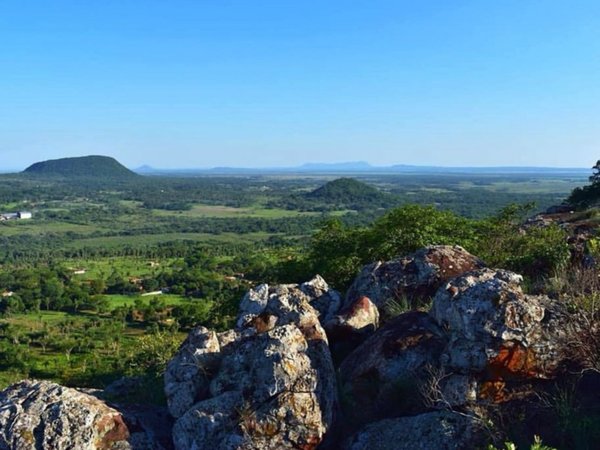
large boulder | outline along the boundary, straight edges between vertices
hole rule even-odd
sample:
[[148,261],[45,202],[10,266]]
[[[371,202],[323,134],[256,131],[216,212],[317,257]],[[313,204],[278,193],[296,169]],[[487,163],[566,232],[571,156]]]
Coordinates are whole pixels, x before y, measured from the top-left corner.
[[466,415],[448,411],[437,411],[414,416],[383,420],[373,423],[356,433],[350,441],[344,446],[345,450],[464,450],[482,448],[489,439],[476,418]]
[[53,450],[87,450],[155,449],[160,448],[147,440],[130,432],[120,412],[108,406],[97,398],[74,389],[64,387],[49,381],[24,380],[9,387],[0,393],[0,450],[28,450],[32,449]]
[[[300,285],[259,286],[244,297],[237,328],[224,333],[217,333],[201,328],[194,330],[169,364],[165,376],[165,388],[170,410],[177,419],[173,431],[175,449],[313,449],[323,442],[327,431],[332,427],[337,401],[336,377],[328,347],[327,338],[318,318],[328,314],[327,303],[335,300],[320,282]],[[310,303],[323,308],[317,311]]]
[[366,423],[383,418],[420,412],[425,408],[421,392],[422,384],[439,365],[439,359],[447,343],[447,338],[444,332],[428,314],[421,312],[409,312],[392,319],[355,350],[344,360],[339,369],[341,399],[351,423]]
[[348,307],[363,296],[369,298],[377,307],[381,308],[391,300],[399,300],[405,298],[416,304],[423,303],[430,299],[441,285],[450,279],[466,272],[482,268],[484,264],[480,259],[472,255],[460,246],[445,246],[441,245],[423,248],[410,255],[389,261],[373,263],[364,267],[350,287],[344,302],[344,307]]
[[572,321],[564,305],[545,296],[533,296],[524,294],[521,287],[522,276],[503,270],[482,269],[452,280],[443,288],[439,290],[433,301],[431,313],[439,325],[446,330],[450,337],[450,341],[442,357],[442,363],[449,372],[476,375],[481,383],[480,394],[499,400],[506,381],[554,378],[565,360]]

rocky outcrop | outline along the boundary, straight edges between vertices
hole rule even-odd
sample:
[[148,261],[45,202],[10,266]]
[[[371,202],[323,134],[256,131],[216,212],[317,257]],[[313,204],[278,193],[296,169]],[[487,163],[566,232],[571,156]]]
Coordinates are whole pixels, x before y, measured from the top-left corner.
[[0,393],[0,450],[25,450],[36,449],[51,450],[150,449],[157,448],[143,436],[134,436],[125,423],[121,414],[98,399],[74,389],[64,387],[48,381],[26,380],[11,386]]
[[[522,277],[512,272],[483,268],[452,279],[440,288],[434,297],[430,313],[418,312],[404,313],[390,320],[345,359],[339,369],[341,399],[350,426],[367,425],[352,440],[348,447],[353,450],[372,448],[474,448],[470,439],[463,441],[461,436],[471,433],[481,437],[481,432],[470,426],[483,421],[476,414],[483,414],[489,405],[504,405],[534,394],[542,381],[555,378],[568,361],[568,345],[572,342],[573,320],[562,303],[544,296],[525,295],[521,287]],[[452,410],[466,411],[467,415],[455,414]],[[434,413],[426,412],[432,408],[442,410]],[[442,429],[450,433],[444,439]]]
[[[545,380],[551,380],[561,374],[569,358],[569,345],[580,328],[560,301],[523,293],[521,276],[511,272],[484,268],[482,262],[459,247],[433,246],[395,260],[365,267],[353,284],[342,306],[340,296],[319,276],[304,284],[259,285],[243,296],[235,328],[221,333],[199,326],[192,331],[168,365],[163,379],[169,413],[174,419],[172,438],[175,450],[328,449],[458,449],[483,448],[490,438],[484,428],[486,408],[510,415],[510,405],[529,403],[515,401],[536,392]],[[110,406],[95,397],[48,382],[25,381],[0,393],[0,449],[162,449],[159,436],[147,430],[171,423],[157,414]],[[389,313],[381,327],[378,306],[406,297],[422,302],[433,297],[431,311],[409,311],[393,317]],[[113,384],[104,394],[110,401],[140,387],[134,378]],[[329,345],[330,339],[334,345],[348,343],[347,351],[336,355],[341,363],[336,374]]]
[[242,302],[237,328],[224,333],[215,333],[203,328],[195,329],[169,364],[165,376],[165,387],[170,411],[177,419],[173,431],[175,449],[313,449],[323,442],[326,433],[333,424],[337,393],[335,372],[327,344],[327,337],[318,319],[338,311],[340,298],[319,278],[300,285],[260,286],[248,293]]
[[543,296],[525,295],[521,288],[522,276],[503,270],[484,269],[453,280],[435,296],[431,313],[440,326],[448,330],[450,342],[443,356],[443,363],[450,370],[461,373],[483,373],[484,378],[490,380],[552,378],[564,360],[565,348],[568,342],[568,313],[562,304]]
[[378,262],[365,266],[355,280],[349,290],[344,303],[344,307],[348,307],[358,299],[364,296],[370,299],[377,307],[382,308],[388,301],[406,298],[417,305],[425,302],[432,297],[443,283],[466,272],[484,267],[483,262],[459,246],[430,246],[404,257],[385,262]]
[[482,431],[480,422],[476,418],[448,411],[439,411],[414,416],[383,420],[369,425],[355,435],[351,441],[345,445],[345,450],[463,450],[483,448],[486,443],[486,434]]
[[439,366],[439,359],[447,344],[447,338],[444,332],[428,314],[421,312],[411,312],[396,317],[385,325],[348,356],[341,365],[339,371],[342,399],[346,404],[349,419],[354,423],[366,423],[386,417],[393,417],[421,412],[425,409],[420,391],[420,384],[428,375],[431,370]]

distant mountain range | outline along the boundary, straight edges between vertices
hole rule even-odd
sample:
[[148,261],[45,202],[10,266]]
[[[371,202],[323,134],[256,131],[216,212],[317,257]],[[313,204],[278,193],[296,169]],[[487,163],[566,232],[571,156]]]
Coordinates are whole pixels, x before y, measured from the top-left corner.
[[453,167],[406,165],[402,164],[387,166],[375,166],[363,161],[356,162],[326,163],[306,163],[300,166],[286,167],[247,168],[239,167],[217,167],[205,169],[198,168],[176,169],[163,169],[155,168],[145,165],[133,170],[137,173],[151,175],[189,175],[216,174],[229,175],[289,173],[322,173],[341,174],[345,173],[352,174],[379,173],[432,174],[440,173],[451,174],[545,174],[584,176],[590,174],[590,169],[584,168],[567,168],[520,166],[474,167]]
[[586,168],[566,168],[523,166],[467,167],[424,166],[400,164],[387,166],[374,166],[364,161],[360,161],[333,163],[306,163],[299,166],[287,167],[273,167],[255,168],[231,167],[168,169],[156,168],[145,164],[131,171],[113,158],[106,156],[93,155],[89,156],[56,159],[38,162],[28,167],[23,173],[30,175],[66,177],[90,177],[116,179],[130,178],[139,175],[170,176],[235,175],[252,175],[286,173],[309,174],[430,174],[524,174],[570,175],[581,177],[590,175],[591,170]]

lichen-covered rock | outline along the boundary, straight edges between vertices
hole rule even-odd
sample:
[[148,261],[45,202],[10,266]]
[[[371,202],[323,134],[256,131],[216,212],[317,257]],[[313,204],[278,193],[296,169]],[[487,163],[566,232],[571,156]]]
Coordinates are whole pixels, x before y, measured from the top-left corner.
[[428,314],[421,312],[409,312],[394,318],[372,335],[343,361],[339,369],[342,401],[346,406],[345,410],[353,422],[365,423],[386,417],[390,417],[402,414],[413,414],[424,409],[419,386],[429,376],[432,369],[438,367],[440,357],[447,343],[447,338],[442,330]]
[[221,347],[216,333],[203,327],[198,327],[191,331],[176,355],[168,364],[164,376],[165,393],[169,410],[173,417],[180,417],[195,403],[206,396],[208,392],[209,375],[219,363]]
[[[323,442],[326,432],[332,427],[337,401],[336,377],[325,333],[318,318],[328,313],[324,306],[335,301],[324,282],[316,279],[301,285],[260,286],[245,296],[236,330],[216,334],[201,328],[192,332],[174,359],[169,363],[165,383],[170,408],[178,417],[173,430],[173,438],[176,449],[313,449]],[[329,298],[317,304],[324,308],[320,313],[310,303]]]
[[465,450],[483,448],[488,436],[482,431],[476,418],[448,411],[438,411],[414,416],[388,419],[373,423],[358,432],[345,447],[345,450]]
[[465,374],[478,373],[483,381],[499,381],[519,379],[552,378],[563,361],[567,340],[569,315],[563,305],[546,297],[525,295],[521,288],[522,276],[503,270],[482,269],[452,280],[444,288],[439,290],[434,299],[431,313],[441,327],[445,328],[450,336],[450,342],[441,362],[450,370]]
[[324,279],[317,274],[313,279],[300,285],[300,290],[310,297],[310,305],[318,311],[321,322],[324,323],[329,320],[340,310],[342,303],[342,298],[338,292],[330,288]]
[[157,448],[147,441],[140,447],[129,442],[130,432],[120,413],[95,397],[83,393],[74,389],[64,387],[48,381],[25,380],[9,387],[0,393],[0,449],[5,450],[92,450]]
[[279,313],[305,302],[314,308],[320,321],[324,323],[331,319],[339,310],[341,306],[341,298],[338,292],[330,288],[323,278],[318,275],[309,281],[301,284],[276,285],[272,286],[262,284],[253,289],[249,290],[240,303],[240,310],[237,322],[237,327],[243,327],[257,317],[269,312],[267,307],[271,304],[270,299],[289,298],[292,305],[288,306],[279,302]]
[[423,248],[408,256],[385,262],[377,262],[364,267],[351,286],[344,302],[344,307],[348,307],[362,296],[368,297],[379,309],[390,300],[397,300],[403,297],[422,302],[432,297],[442,284],[452,278],[467,272],[485,267],[483,262],[459,246],[445,246],[441,245]]
[[330,385],[335,378],[332,364],[323,367],[324,361],[309,357],[309,345],[302,331],[293,323],[244,338],[232,344],[232,348],[223,356],[218,372],[211,378],[209,398],[194,405],[176,422],[173,430],[174,442],[177,449],[257,449],[314,448],[321,442],[333,419],[335,392]]

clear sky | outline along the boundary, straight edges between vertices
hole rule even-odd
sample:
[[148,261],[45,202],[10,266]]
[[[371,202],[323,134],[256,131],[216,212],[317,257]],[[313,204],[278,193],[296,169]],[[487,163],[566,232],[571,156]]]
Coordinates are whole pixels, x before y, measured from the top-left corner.
[[596,0],[439,0],[268,0],[1,0],[0,5],[0,168],[21,168],[42,159],[91,154],[112,155],[132,168],[145,163],[156,167],[287,166],[303,163],[365,160],[378,165],[405,164],[477,166],[494,165],[528,165],[590,167],[600,156],[600,2]]

